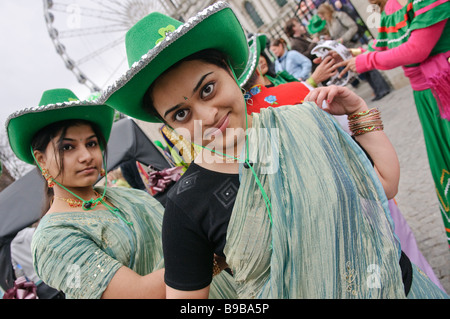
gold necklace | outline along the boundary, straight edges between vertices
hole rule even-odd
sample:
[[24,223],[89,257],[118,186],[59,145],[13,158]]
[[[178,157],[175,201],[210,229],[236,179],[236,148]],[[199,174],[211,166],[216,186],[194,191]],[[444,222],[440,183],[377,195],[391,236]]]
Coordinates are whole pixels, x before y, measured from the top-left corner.
[[223,160],[227,163],[231,163],[238,162],[240,160],[239,156],[235,157],[232,157],[228,155],[223,154],[225,155],[217,154],[216,152],[216,156],[217,155]]
[[224,161],[226,163],[231,163],[238,162],[240,161],[240,157],[239,155],[235,157],[224,153],[213,151],[215,150],[210,150],[212,156],[217,157]]
[[[62,200],[68,203],[70,207],[74,207],[72,208],[79,207],[83,207],[81,206],[85,203],[83,201],[71,198],[65,198],[57,196],[54,196],[54,198]],[[99,198],[100,196],[100,194],[98,192],[94,191],[96,198]]]

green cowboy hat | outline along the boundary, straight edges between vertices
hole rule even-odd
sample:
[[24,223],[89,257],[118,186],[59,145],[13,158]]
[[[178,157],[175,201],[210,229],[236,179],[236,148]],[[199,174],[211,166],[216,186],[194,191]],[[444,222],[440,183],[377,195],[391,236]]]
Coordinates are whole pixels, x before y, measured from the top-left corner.
[[247,83],[256,69],[258,65],[261,53],[265,50],[266,46],[267,39],[266,35],[262,34],[254,34],[248,41],[250,52],[246,67],[243,73],[239,76],[238,80],[238,84],[242,87]]
[[34,164],[34,159],[30,147],[33,137],[43,128],[53,123],[64,120],[79,119],[86,120],[96,124],[103,134],[107,141],[109,138],[114,117],[114,110],[108,106],[99,104],[94,101],[80,101],[74,93],[67,89],[52,89],[44,92],[40,101],[39,106],[24,109],[11,114],[6,121],[6,128],[10,145],[17,157],[27,163]]
[[205,49],[216,49],[226,54],[237,78],[242,74],[247,63],[248,55],[248,47],[245,34],[240,23],[232,10],[227,3],[217,2],[183,23],[161,13],[153,12],[141,20],[127,32],[125,42],[130,69],[102,93],[101,101],[125,114],[138,119],[150,122],[159,122],[161,121],[143,109],[143,98],[150,85],[165,71],[173,65],[186,57]]
[[321,19],[318,15],[314,15],[310,20],[308,24],[307,29],[310,34],[314,34],[319,32],[323,30],[325,28],[326,22],[326,21]]

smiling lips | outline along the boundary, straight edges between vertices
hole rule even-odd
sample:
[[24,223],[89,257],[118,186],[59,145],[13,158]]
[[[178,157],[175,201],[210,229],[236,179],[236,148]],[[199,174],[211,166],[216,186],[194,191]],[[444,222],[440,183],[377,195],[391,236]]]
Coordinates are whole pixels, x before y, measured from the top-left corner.
[[88,167],[84,169],[79,171],[79,173],[89,175],[87,174],[91,174],[95,172],[99,172],[98,171],[95,167]]
[[228,126],[230,121],[229,116],[229,112],[227,115],[223,117],[215,127],[210,129],[212,132],[210,135],[210,137],[212,137],[224,132]]

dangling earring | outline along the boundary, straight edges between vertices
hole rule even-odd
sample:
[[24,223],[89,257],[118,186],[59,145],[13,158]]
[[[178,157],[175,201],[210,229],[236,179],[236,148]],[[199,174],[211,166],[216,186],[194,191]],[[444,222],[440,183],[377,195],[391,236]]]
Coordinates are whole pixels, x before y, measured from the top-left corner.
[[103,167],[100,171],[100,176],[103,177],[106,175],[106,172],[104,168]]
[[49,172],[48,169],[44,169],[46,168],[42,169],[42,174],[45,180],[47,181],[48,185],[49,188],[53,188],[55,184],[55,182],[54,182],[52,177]]
[[244,97],[246,104],[247,104],[251,106],[253,106],[253,101],[251,97],[253,96],[249,93],[243,88],[241,88],[241,91]]

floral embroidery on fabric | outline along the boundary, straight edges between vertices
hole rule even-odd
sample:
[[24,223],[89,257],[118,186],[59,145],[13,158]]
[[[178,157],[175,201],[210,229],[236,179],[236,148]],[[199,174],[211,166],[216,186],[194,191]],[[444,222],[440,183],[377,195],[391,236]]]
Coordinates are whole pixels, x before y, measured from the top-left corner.
[[252,87],[249,92],[252,96],[254,96],[260,93],[261,91],[261,86],[255,85],[257,86]]
[[346,267],[347,273],[346,271],[343,275],[346,285],[346,292],[350,293],[355,296],[357,295],[357,291],[355,289],[355,282],[356,278],[355,269],[352,269],[351,267],[351,263],[349,262],[346,263]]
[[268,96],[263,100],[266,102],[270,104],[271,105],[276,105],[278,104],[277,99],[277,97],[272,95]]
[[168,26],[164,28],[160,28],[158,31],[158,33],[163,37],[156,41],[156,44],[158,44],[164,40],[167,36],[169,34],[175,31],[176,28],[172,25],[168,25]]

